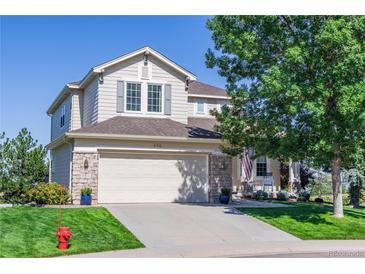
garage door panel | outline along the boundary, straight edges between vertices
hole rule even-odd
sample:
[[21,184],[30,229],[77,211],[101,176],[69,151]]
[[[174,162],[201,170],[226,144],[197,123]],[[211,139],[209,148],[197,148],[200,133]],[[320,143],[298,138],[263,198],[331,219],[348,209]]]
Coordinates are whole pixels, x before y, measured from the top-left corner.
[[139,154],[105,154],[100,156],[98,198],[100,203],[127,203],[150,202],[208,202],[207,155],[181,155],[183,154],[169,155]]

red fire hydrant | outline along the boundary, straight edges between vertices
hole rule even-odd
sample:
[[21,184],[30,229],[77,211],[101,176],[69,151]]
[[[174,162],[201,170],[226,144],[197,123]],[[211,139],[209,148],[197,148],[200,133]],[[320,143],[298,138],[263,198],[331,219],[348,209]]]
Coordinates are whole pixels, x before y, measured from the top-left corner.
[[58,230],[56,234],[56,235],[58,239],[58,249],[63,250],[67,249],[69,248],[69,244],[68,241],[72,236],[72,234],[69,228],[70,227],[65,226],[61,227],[61,213],[62,197],[62,193],[64,189],[63,185],[61,185],[60,188],[60,205],[58,211]]
[[65,250],[63,249],[68,249],[69,246],[68,241],[72,236],[72,234],[69,228],[67,227],[59,227],[59,228],[56,235],[58,238],[58,249]]

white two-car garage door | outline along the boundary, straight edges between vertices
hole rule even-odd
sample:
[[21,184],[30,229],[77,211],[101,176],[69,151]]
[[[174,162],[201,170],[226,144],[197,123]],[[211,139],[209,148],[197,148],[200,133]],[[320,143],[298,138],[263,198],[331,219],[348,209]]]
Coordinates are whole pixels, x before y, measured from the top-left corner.
[[127,203],[172,202],[208,202],[208,176],[207,155],[191,154],[192,155],[181,154],[129,153],[131,154],[109,153],[100,155],[99,164],[98,203]]

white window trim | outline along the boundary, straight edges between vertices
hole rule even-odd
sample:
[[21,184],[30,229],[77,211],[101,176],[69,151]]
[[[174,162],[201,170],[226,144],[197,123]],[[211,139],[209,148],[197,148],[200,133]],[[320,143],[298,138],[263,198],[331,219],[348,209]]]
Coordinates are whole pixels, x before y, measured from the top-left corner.
[[[165,91],[165,86],[167,83],[167,81],[160,81],[142,80],[130,78],[125,78],[127,79],[122,79],[124,82],[124,113],[127,114],[132,114],[145,115],[152,116],[157,115],[159,116],[164,115],[164,111]],[[141,84],[141,110],[139,111],[135,111],[127,110],[127,83],[134,83]],[[161,85],[162,87],[162,111],[160,112],[148,112],[148,86],[149,84],[156,85]]]
[[[146,113],[151,114],[160,114],[160,115],[164,113],[164,105],[165,93],[164,88],[165,90],[165,85],[163,84],[151,82],[148,82],[146,86]],[[159,112],[152,111],[148,111],[148,86],[150,85],[156,85],[161,86],[161,111]]]
[[[257,176],[256,173],[257,175],[256,168],[256,162],[257,164],[256,158],[253,162],[253,171],[252,171],[254,175],[254,178],[260,179],[264,179],[264,176]],[[266,173],[270,172],[271,168],[270,167],[270,158],[266,156]]]
[[[61,107],[60,123],[60,127],[61,129],[65,127],[65,120],[66,108],[66,104],[63,104]],[[63,119],[63,124],[62,121],[62,117]]]
[[[206,116],[207,114],[207,101],[203,99],[199,99],[194,102],[194,113],[195,115]],[[198,112],[198,103],[203,103],[204,107],[204,112]]]
[[[125,81],[124,86],[124,108],[126,113],[142,113],[143,98],[142,91],[143,87],[142,86],[142,82],[138,81]],[[140,111],[130,110],[127,109],[127,84],[129,83],[136,84],[140,84],[141,86],[141,109]]]

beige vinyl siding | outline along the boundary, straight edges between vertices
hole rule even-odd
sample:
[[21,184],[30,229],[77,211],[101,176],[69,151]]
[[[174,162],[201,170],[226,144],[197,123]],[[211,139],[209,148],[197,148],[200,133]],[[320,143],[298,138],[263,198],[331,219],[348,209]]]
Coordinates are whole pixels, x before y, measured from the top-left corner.
[[194,116],[195,114],[195,108],[194,103],[195,105],[196,99],[194,98],[190,98],[189,96],[188,101],[188,117]]
[[105,140],[99,139],[95,140],[87,139],[75,139],[74,148],[74,152],[84,152],[97,153],[99,149],[132,150],[156,150],[156,145],[159,151],[168,150],[191,151],[195,152],[210,153],[220,153],[219,142],[218,144],[206,143],[191,143],[177,142],[155,141],[136,141],[114,140]]
[[[220,108],[219,107],[219,105],[228,104],[229,102],[229,100],[220,99],[204,98],[189,97],[188,100],[188,115],[189,117],[194,116],[198,117],[199,116],[211,116],[210,113],[211,110]],[[204,101],[206,105],[205,110],[206,108],[206,113],[204,114],[197,114],[196,111],[196,105],[197,101]]]
[[280,190],[280,161],[275,159],[270,159],[270,164],[271,172],[273,173],[273,177],[275,184],[277,190]]
[[[52,115],[51,118],[51,141],[52,141],[71,129],[71,108],[72,106],[71,101],[71,95],[69,95],[58,107]],[[65,107],[65,123],[63,127],[61,127],[61,122],[60,124],[62,109],[64,105]]]
[[177,72],[167,65],[163,63],[159,60],[151,57],[152,69],[152,74],[153,80],[163,81],[167,81],[172,86],[171,93],[171,118],[176,121],[184,123],[187,123],[187,99],[188,101],[187,92],[185,89],[185,77]]
[[[278,160],[274,159],[268,159],[268,172],[272,172],[273,173],[273,177],[275,188],[274,190],[279,191],[280,189],[280,163]],[[259,189],[262,187],[263,183],[263,177],[257,177],[256,174],[256,162],[254,162],[253,172],[255,182]]]
[[88,126],[88,125],[96,123],[98,120],[98,113],[100,110],[98,107],[99,96],[98,91],[98,79],[96,78],[85,88],[83,98],[83,115],[82,119],[83,123],[83,126]]
[[[116,113],[117,83],[118,80],[129,81],[141,81],[139,70],[143,63],[141,54],[122,63],[118,64],[106,69],[104,73],[104,79],[103,83],[99,85],[98,106],[98,122],[103,121],[117,115],[129,115],[125,113]],[[171,84],[172,88],[171,93],[171,113],[168,117],[178,122],[187,123],[187,93],[185,90],[184,76],[180,75],[171,68],[154,57],[150,56],[149,65],[151,68],[151,77],[147,82],[154,83]],[[151,114],[155,116],[165,116],[162,114]],[[132,115],[142,115],[140,114],[136,113]]]
[[72,113],[71,126],[71,130],[75,130],[81,128],[82,126],[83,116],[82,118],[83,112],[83,95],[82,91],[74,91],[72,94]]
[[71,154],[72,156],[72,145],[67,143],[62,145],[61,145],[51,150],[51,160],[52,158],[51,167],[51,180],[54,182],[60,183],[69,188],[70,178]]

